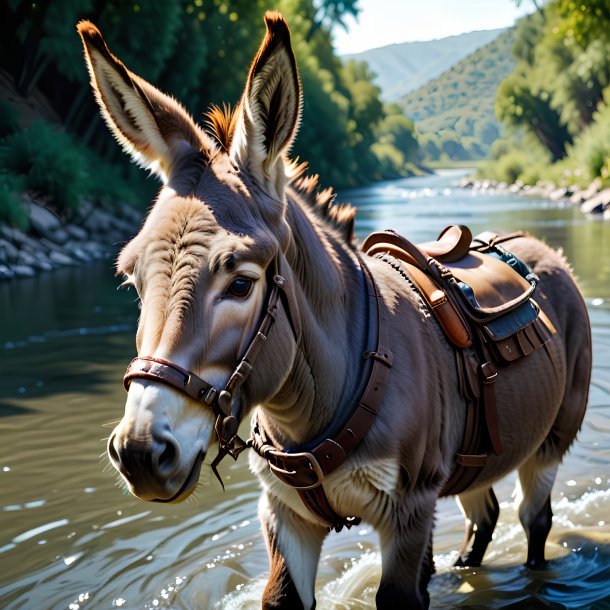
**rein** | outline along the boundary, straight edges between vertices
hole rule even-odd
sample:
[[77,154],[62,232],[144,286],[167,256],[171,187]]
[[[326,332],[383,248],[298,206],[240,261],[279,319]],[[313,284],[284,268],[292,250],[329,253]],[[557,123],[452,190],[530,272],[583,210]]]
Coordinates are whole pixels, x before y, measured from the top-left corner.
[[[276,319],[277,311],[282,299],[286,302],[285,309],[297,343],[300,335],[293,318],[283,276],[275,272],[264,316],[257,332],[224,388],[220,390],[200,377],[170,361],[150,356],[137,357],[131,362],[122,382],[127,391],[132,379],[150,379],[170,386],[209,408],[216,417],[215,428],[219,443],[218,454],[210,466],[224,489],[217,467],[227,454],[236,460],[246,448],[251,448],[268,462],[271,472],[285,484],[295,489],[310,512],[329,529],[339,531],[344,527],[349,528],[360,523],[360,517],[341,517],[331,506],[323,487],[325,477],[340,467],[363,439],[372,426],[380,406],[388,380],[393,358],[389,345],[387,310],[380,302],[380,296],[374,279],[362,256],[357,256],[366,281],[370,320],[375,326],[374,344],[371,350],[363,352],[362,357],[371,363],[366,385],[350,416],[337,433],[331,436],[324,435],[313,447],[279,449],[269,442],[259,422],[254,423],[252,437],[245,441],[237,434],[240,421],[240,404],[235,399],[239,390],[250,374]],[[279,264],[276,258],[276,272]]]

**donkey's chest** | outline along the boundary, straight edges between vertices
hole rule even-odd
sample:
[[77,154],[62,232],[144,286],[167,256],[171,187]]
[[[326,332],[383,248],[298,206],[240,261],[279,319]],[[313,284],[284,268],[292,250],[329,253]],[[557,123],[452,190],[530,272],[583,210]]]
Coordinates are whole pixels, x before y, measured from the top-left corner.
[[[375,523],[380,514],[380,507],[391,505],[387,500],[395,495],[400,485],[400,468],[397,459],[391,460],[375,461],[361,464],[354,460],[349,461],[326,478],[323,485],[327,498],[336,512],[343,515],[357,515],[367,522]],[[271,471],[266,461],[252,451],[250,458],[250,468],[259,479],[265,492],[269,494],[271,502],[277,501],[285,505],[306,521],[318,524],[316,517],[310,512],[301,499],[297,491],[277,478]]]

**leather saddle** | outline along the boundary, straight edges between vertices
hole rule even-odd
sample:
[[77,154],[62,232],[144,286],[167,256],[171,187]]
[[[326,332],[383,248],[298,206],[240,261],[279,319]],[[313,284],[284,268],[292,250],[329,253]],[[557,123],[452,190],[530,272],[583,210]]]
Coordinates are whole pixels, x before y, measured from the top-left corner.
[[527,266],[503,246],[524,234],[500,235],[490,232],[482,233],[473,239],[468,226],[456,225],[445,228],[437,240],[416,245],[392,230],[373,233],[365,239],[361,248],[366,254],[380,258],[399,270],[413,284],[442,328],[449,341],[456,349],[456,361],[462,394],[468,406],[462,450],[456,455],[456,469],[444,487],[443,495],[460,493],[469,487],[485,465],[489,450],[498,455],[502,452],[494,386],[499,369],[543,346],[557,332],[533,298],[539,278]]

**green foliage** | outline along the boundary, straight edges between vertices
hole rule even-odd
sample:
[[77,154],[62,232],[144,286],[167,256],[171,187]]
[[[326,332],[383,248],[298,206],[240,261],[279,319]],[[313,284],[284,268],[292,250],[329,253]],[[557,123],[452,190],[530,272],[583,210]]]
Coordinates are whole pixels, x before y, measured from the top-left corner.
[[[0,55],[0,67],[12,74],[17,91],[25,98],[38,100],[40,107],[26,112],[4,102],[0,107],[0,165],[4,175],[2,184],[3,218],[19,224],[20,202],[15,197],[16,189],[37,191],[60,213],[72,214],[82,197],[119,204],[125,202],[146,205],[156,184],[134,177],[135,172],[108,134],[92,96],[75,26],[80,19],[90,19],[101,28],[110,49],[133,71],[181,101],[198,119],[210,102],[237,102],[241,96],[250,63],[265,32],[262,16],[267,9],[280,9],[290,24],[293,43],[302,78],[304,105],[301,129],[292,153],[309,162],[313,170],[338,187],[356,185],[386,175],[403,175],[418,155],[413,125],[396,110],[385,110],[371,73],[363,63],[343,66],[334,53],[329,25],[358,12],[356,1],[315,0],[228,0],[209,2],[202,0],[172,0],[168,2],[109,0],[50,0],[46,2],[10,1],[0,24],[0,35],[7,52]],[[379,137],[384,147],[384,154],[374,147]],[[46,120],[30,122],[36,114]]]
[[455,160],[484,158],[488,154],[490,146],[501,132],[495,114],[495,90],[502,79],[508,75],[516,64],[510,53],[514,38],[514,30],[508,30],[488,44],[472,53],[439,76],[401,99],[400,104],[404,111],[415,123],[417,130],[426,136],[425,141],[420,137],[424,159],[433,160],[443,157]]
[[0,137],[1,137],[14,132],[19,128],[19,120],[17,110],[12,103],[6,100],[0,99]]
[[71,138],[65,133],[42,121],[32,123],[29,129],[5,137],[0,143],[0,166],[12,173],[24,176],[27,189],[49,195],[57,209],[73,210],[77,209],[80,195],[86,192],[88,174],[86,165],[75,147]]
[[24,189],[24,178],[4,171],[0,171],[0,222],[5,222],[10,225],[18,228],[24,230],[28,228],[29,223],[27,215],[20,200],[20,194]]
[[592,124],[585,129],[575,140],[574,144],[570,149],[569,154],[574,166],[584,171],[590,180],[598,176],[607,179],[610,175],[610,108],[609,104],[602,104],[594,116]]
[[[486,168],[492,172],[514,173],[516,156],[526,156],[528,162],[519,177],[529,184],[541,179],[552,180],[562,184],[572,181],[585,182],[599,176],[606,178],[610,169],[610,114],[608,94],[610,90],[610,6],[605,0],[550,0],[540,11],[519,22],[513,51],[518,61],[515,71],[498,87],[496,108],[498,116],[513,132],[515,140],[511,146],[501,145],[502,151],[494,151],[500,167]],[[520,140],[525,137],[535,138],[536,147],[525,147]]]

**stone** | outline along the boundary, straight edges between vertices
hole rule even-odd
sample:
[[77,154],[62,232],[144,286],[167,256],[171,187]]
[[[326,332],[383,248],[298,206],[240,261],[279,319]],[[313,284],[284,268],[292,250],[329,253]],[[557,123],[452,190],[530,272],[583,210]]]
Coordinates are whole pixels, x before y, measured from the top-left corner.
[[13,278],[14,276],[14,271],[6,265],[0,264],[0,281],[3,280],[8,280]]
[[35,270],[31,267],[26,265],[16,265],[13,267],[14,275],[17,277],[34,277],[36,274]]
[[53,263],[64,266],[73,265],[74,263],[73,259],[68,256],[62,252],[56,251],[51,251],[49,255],[49,260]]
[[553,190],[551,190],[548,196],[550,200],[554,201],[558,201],[565,198],[569,196],[569,192],[567,188],[563,187],[560,187]]
[[33,266],[37,269],[44,271],[52,271],[55,267],[46,256],[43,255],[37,258]]
[[87,239],[88,235],[87,231],[81,227],[73,224],[69,224],[64,227],[70,238],[77,240],[82,241]]
[[70,236],[66,230],[62,226],[60,228],[54,231],[50,232],[47,236],[49,240],[61,246],[65,244],[68,240]]
[[40,238],[40,244],[44,249],[47,254],[51,252],[57,252],[62,253],[63,249],[57,244],[45,238]]
[[65,246],[65,251],[71,258],[85,262],[88,262],[92,260],[92,255],[83,248],[84,242],[68,242]]
[[96,242],[89,242],[81,244],[81,248],[95,259],[102,259],[108,256],[106,249],[100,244]]
[[19,249],[9,241],[0,238],[0,253],[2,253],[2,259],[5,262],[12,262],[16,261],[19,255]]
[[20,250],[18,256],[16,260],[16,264],[20,265],[24,265],[32,267],[36,265],[36,258],[27,252],[22,250]]
[[582,212],[590,214],[599,214],[603,213],[605,208],[610,204],[610,187],[601,191],[581,204],[580,208]]
[[82,224],[85,229],[92,233],[104,233],[110,230],[113,225],[113,218],[108,213],[96,208],[91,210],[90,214],[84,220]]
[[29,202],[28,210],[31,227],[36,233],[43,237],[48,237],[61,228],[61,223],[57,217],[49,210],[33,202]]

